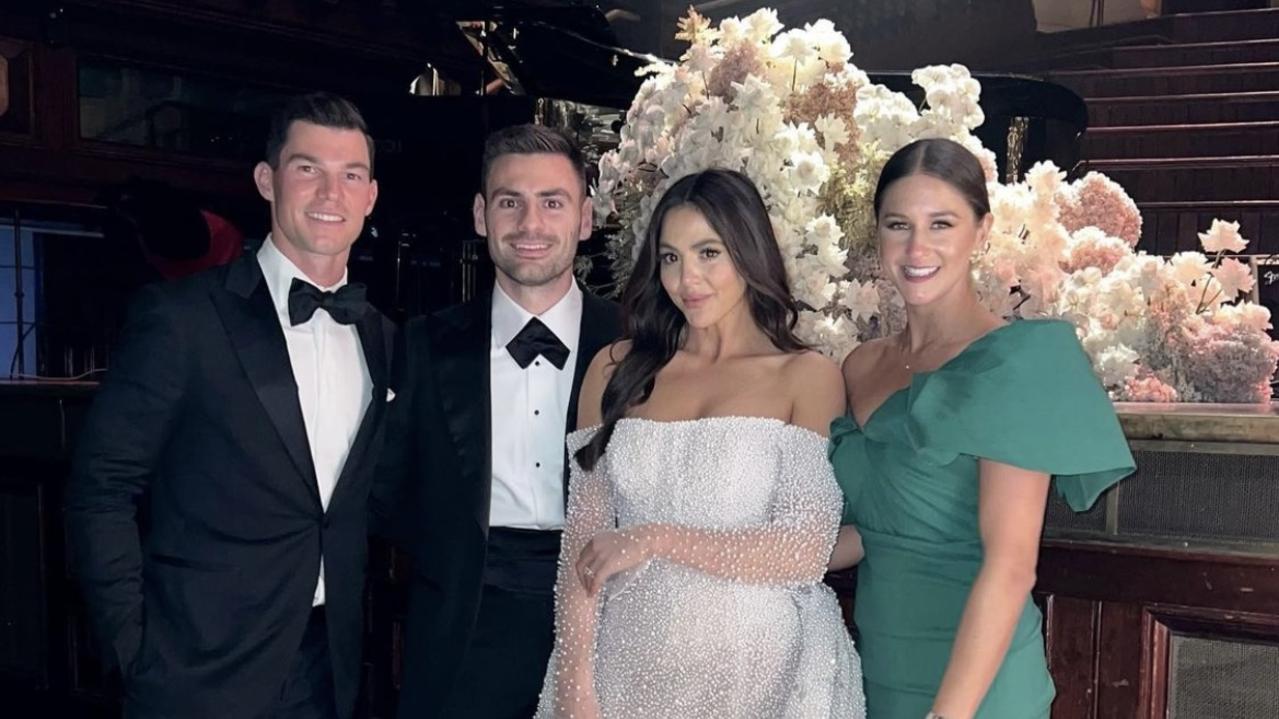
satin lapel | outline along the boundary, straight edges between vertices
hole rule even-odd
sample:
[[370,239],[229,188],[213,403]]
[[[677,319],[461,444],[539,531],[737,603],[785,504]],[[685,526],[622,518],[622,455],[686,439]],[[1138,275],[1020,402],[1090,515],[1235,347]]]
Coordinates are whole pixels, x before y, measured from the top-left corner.
[[211,298],[235,350],[243,370],[295,466],[307,492],[318,506],[320,500],[313,462],[286,343],[280,323],[256,259],[256,254],[248,254],[229,268],[225,288],[213,289]]
[[621,324],[619,307],[616,303],[602,299],[584,291],[579,345],[574,372],[574,376],[567,416],[566,432],[571,432],[577,428],[577,419],[580,389],[585,374],[591,362],[599,351],[613,342],[620,336]]
[[[620,337],[621,327],[620,312],[617,304],[597,297],[584,290],[583,299],[583,306],[579,344],[569,405],[566,415],[566,433],[570,433],[577,428],[578,406],[581,385],[585,374],[596,354]],[[570,468],[566,446],[564,469],[564,496],[567,503]]]
[[387,344],[382,314],[371,309],[356,325],[371,383],[371,396],[355,438],[349,451],[332,496],[330,506],[339,501],[345,487],[351,484],[349,480],[351,474],[363,468],[369,446],[377,432],[387,405],[387,387],[389,370]]
[[486,291],[470,302],[443,312],[434,318],[430,350],[444,417],[458,453],[463,476],[457,478],[463,506],[470,505],[478,524],[486,535],[489,527],[491,488],[491,422],[489,349],[491,320],[490,313],[491,294]]

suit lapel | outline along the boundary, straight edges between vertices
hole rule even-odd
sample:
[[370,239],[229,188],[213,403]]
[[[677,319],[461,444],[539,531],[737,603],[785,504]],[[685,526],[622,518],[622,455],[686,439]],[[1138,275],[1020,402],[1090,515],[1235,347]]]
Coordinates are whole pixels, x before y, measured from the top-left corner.
[[[579,346],[574,371],[574,376],[566,419],[566,433],[572,433],[577,427],[578,409],[581,385],[585,374],[596,354],[620,336],[621,328],[619,309],[615,303],[599,298],[584,290]],[[566,459],[564,465],[565,499],[567,502],[570,465],[567,459],[567,447],[565,447]]]
[[242,368],[305,485],[305,489],[318,506],[320,502],[317,480],[286,343],[275,308],[261,273],[255,253],[246,255],[228,268],[225,287],[212,290],[211,297],[239,359]]
[[386,332],[384,331],[383,316],[371,308],[358,323],[356,327],[371,382],[371,396],[358,430],[341,471],[330,502],[330,508],[338,501],[345,488],[350,485],[350,475],[362,468],[365,457],[385,411],[389,369]]
[[573,432],[577,427],[577,419],[580,389],[585,374],[596,354],[620,336],[621,326],[618,306],[613,302],[599,298],[584,291],[579,345],[567,417],[566,432]]
[[459,478],[460,506],[470,506],[481,529],[487,534],[489,525],[491,493],[491,433],[490,360],[491,292],[480,292],[474,300],[438,314],[433,325],[431,353],[445,421],[458,453],[464,476]]

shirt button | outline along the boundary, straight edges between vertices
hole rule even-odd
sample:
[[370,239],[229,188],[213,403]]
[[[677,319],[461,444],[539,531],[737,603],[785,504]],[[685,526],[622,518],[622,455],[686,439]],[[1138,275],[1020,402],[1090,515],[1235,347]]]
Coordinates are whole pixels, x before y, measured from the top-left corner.
[[534,464],[536,468],[540,468],[542,463],[538,462]]
[[533,414],[536,415],[534,416],[540,415],[540,410],[534,410]]
[[535,366],[539,366],[540,368],[540,360],[534,362]]

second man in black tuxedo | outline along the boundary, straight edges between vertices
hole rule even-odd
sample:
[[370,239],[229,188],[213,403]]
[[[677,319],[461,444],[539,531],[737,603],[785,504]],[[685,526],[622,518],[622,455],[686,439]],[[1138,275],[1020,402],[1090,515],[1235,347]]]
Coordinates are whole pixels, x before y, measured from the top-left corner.
[[329,719],[352,717],[359,688],[367,533],[367,501],[386,403],[392,326],[364,303],[362,287],[346,284],[347,258],[378,195],[372,175],[372,145],[358,111],[342,98],[316,94],[294,100],[275,118],[265,160],[253,176],[271,211],[271,233],[259,250],[232,264],[141,291],[82,433],[67,491],[67,524],[77,575],[109,658],[124,675],[126,717]]
[[486,143],[482,186],[473,206],[476,231],[485,238],[496,269],[495,286],[472,301],[408,323],[399,354],[381,476],[393,488],[382,499],[397,518],[397,532],[414,557],[399,716],[403,719],[442,717],[474,719],[521,719],[533,715],[553,642],[553,592],[566,495],[565,429],[575,427],[578,392],[583,373],[596,353],[619,335],[620,321],[616,305],[583,292],[572,273],[578,243],[591,235],[592,218],[581,153],[567,137],[546,128],[525,125],[496,132]]

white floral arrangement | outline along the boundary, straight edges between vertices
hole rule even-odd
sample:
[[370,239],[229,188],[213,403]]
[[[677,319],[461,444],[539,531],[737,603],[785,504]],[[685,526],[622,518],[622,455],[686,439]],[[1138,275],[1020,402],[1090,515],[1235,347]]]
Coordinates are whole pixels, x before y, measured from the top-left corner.
[[872,200],[878,173],[893,152],[916,139],[940,137],[958,141],[979,157],[988,179],[995,224],[989,240],[974,262],[975,281],[984,303],[1005,318],[1060,317],[1073,322],[1102,382],[1116,399],[1139,401],[1263,402],[1270,399],[1279,346],[1268,337],[1269,311],[1239,297],[1253,289],[1249,266],[1228,255],[1246,249],[1236,223],[1215,222],[1201,237],[1205,253],[1183,252],[1166,259],[1134,251],[1142,229],[1139,210],[1120,186],[1096,172],[1070,183],[1052,163],[1037,163],[1018,184],[998,183],[995,157],[971,132],[983,123],[979,84],[962,65],[925,67],[912,72],[912,81],[924,90],[925,104],[918,108],[904,95],[875,84],[852,63],[849,42],[825,19],[786,31],[772,9],[762,9],[745,18],[727,18],[715,26],[692,10],[681,22],[678,37],[690,43],[678,63],[655,63],[640,72],[647,76],[626,115],[619,146],[601,157],[595,211],[621,228],[609,239],[609,255],[618,287],[628,278],[654,206],[668,187],[683,176],[712,167],[741,170],[755,181],[767,206],[800,311],[797,331],[802,339],[839,361],[860,342],[901,329],[905,320],[901,298],[878,270]]

